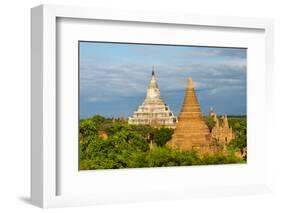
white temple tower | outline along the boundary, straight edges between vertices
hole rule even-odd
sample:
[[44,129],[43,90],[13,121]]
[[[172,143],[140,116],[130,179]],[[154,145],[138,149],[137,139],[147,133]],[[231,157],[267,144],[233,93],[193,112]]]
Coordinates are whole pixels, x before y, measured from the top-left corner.
[[177,119],[172,112],[167,104],[161,99],[160,94],[160,90],[157,83],[154,70],[153,68],[151,79],[147,90],[147,94],[145,99],[143,103],[139,106],[138,110],[134,112],[132,117],[129,117],[128,123],[130,124],[137,125],[150,125],[154,127],[158,127],[163,126],[171,128],[175,128],[175,125],[177,121]]

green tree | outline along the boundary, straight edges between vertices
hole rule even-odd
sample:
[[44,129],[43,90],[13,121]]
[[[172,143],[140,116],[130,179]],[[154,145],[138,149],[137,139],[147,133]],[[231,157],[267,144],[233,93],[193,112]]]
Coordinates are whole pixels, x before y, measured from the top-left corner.
[[100,115],[96,115],[92,117],[91,117],[90,121],[91,120],[97,124],[99,125],[100,124],[104,123],[106,120],[106,118]]
[[156,147],[156,148],[150,151],[147,156],[147,163],[149,167],[155,167],[176,166],[180,166],[197,165],[201,164],[200,158],[199,157],[196,151],[193,150],[189,151],[174,150],[167,147]]
[[157,129],[155,130],[153,138],[155,143],[158,145],[156,146],[161,146],[161,147],[165,145],[171,138],[174,131],[173,130],[173,129],[162,127],[159,129]]
[[[228,149],[232,151],[227,155],[220,153],[212,155],[199,156],[197,152],[193,150],[187,151],[177,150],[164,146],[170,140],[173,133],[172,129],[161,127],[160,129],[151,127],[147,125],[142,125],[138,126],[132,125],[128,125],[124,119],[115,119],[115,123],[112,118],[107,118],[97,115],[87,119],[80,119],[80,129],[79,133],[80,139],[80,169],[107,169],[130,168],[152,167],[175,166],[201,165],[212,164],[239,163],[243,161],[235,156],[236,150],[244,150],[247,145],[246,134],[246,118],[234,117],[229,117],[229,123],[235,132],[236,138],[228,144]],[[103,139],[99,137],[99,131],[105,131],[108,135],[108,139]],[[150,151],[149,147],[149,143],[152,139],[158,146]]]
[[227,147],[229,151],[233,153],[237,151],[240,151],[240,153],[245,155],[244,161],[245,160],[247,159],[246,151],[247,149],[247,124],[246,117],[232,117],[234,118],[229,118],[229,122],[230,126],[232,126],[233,129],[235,134],[235,139],[234,139],[229,143]]
[[149,141],[152,140],[154,136],[155,128],[152,127],[148,125],[131,125],[132,130],[138,132],[147,142],[151,142]]
[[215,121],[211,118],[208,116],[204,116],[204,120],[209,129],[210,133],[212,129],[215,125]]
[[87,119],[85,119],[80,121],[79,133],[80,143],[87,143],[91,136],[92,137],[93,135],[97,135],[98,130],[97,127],[96,123],[94,121]]

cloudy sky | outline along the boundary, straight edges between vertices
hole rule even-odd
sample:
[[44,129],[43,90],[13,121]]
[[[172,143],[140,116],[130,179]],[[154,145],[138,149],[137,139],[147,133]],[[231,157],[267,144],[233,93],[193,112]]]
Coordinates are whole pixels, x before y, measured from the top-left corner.
[[130,116],[138,107],[143,102],[151,75],[152,66],[155,66],[156,75],[162,97],[176,115],[180,112],[188,77],[192,77],[195,84],[196,91],[203,113],[208,113],[210,107],[213,107],[217,114],[240,115],[246,115],[246,49],[184,46],[151,45],[91,42],[79,42],[80,54],[80,117],[89,117],[95,114],[100,114],[104,116],[111,117]]

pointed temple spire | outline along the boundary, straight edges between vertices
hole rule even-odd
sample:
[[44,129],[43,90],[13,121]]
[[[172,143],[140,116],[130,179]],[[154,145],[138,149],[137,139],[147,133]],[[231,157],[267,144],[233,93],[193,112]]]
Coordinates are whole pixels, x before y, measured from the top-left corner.
[[183,106],[178,119],[178,123],[176,125],[175,131],[170,142],[167,144],[174,148],[178,148],[184,150],[196,149],[205,152],[210,152],[210,145],[211,141],[210,134],[209,130],[203,118],[203,114],[201,111],[199,103],[196,96],[194,85],[192,78],[188,78],[188,85],[185,94]]
[[193,81],[191,77],[189,77],[188,80],[188,89],[190,89],[194,88],[194,86]]
[[175,117],[172,111],[171,111],[169,107],[162,99],[160,95],[160,90],[158,86],[155,73],[154,67],[153,65],[151,79],[148,86],[147,91],[147,93],[144,101],[139,107],[137,111],[135,111],[132,117],[129,117],[129,124],[140,125],[150,125],[156,127],[164,126],[172,128],[174,128],[177,120],[176,115]]
[[222,125],[226,128],[229,128],[228,119],[227,120],[227,115],[224,115],[223,120],[223,124],[225,125]]
[[152,67],[152,76],[156,75],[155,74],[154,64]]
[[183,107],[183,111],[186,112],[194,111],[194,110],[198,113],[200,112],[202,114],[201,112],[199,103],[196,96],[195,91],[194,84],[191,77],[189,77],[188,80],[188,86],[185,95]]
[[154,70],[154,66],[153,68],[150,82],[148,86],[146,98],[150,99],[154,99],[156,98],[160,99],[160,90],[157,83],[156,76]]
[[232,140],[235,139],[235,134],[232,129],[229,125],[227,115],[225,115],[220,118],[222,122],[219,122],[219,120],[214,111],[212,117],[210,114],[210,118],[212,118],[215,123],[215,125],[212,129],[211,134],[212,139],[215,139],[216,142],[224,145],[228,143]]

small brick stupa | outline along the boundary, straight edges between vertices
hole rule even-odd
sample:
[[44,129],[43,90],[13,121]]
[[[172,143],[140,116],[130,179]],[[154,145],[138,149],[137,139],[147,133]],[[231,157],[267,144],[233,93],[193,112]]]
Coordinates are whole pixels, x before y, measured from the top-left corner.
[[173,135],[171,140],[168,142],[168,146],[175,149],[176,148],[183,150],[188,150],[195,149],[202,153],[209,153],[213,151],[211,141],[211,135],[209,130],[204,120],[203,115],[200,109],[200,106],[195,93],[195,90],[192,78],[188,78],[188,86],[185,95],[183,106],[178,119],[178,123],[176,125],[175,131]]

